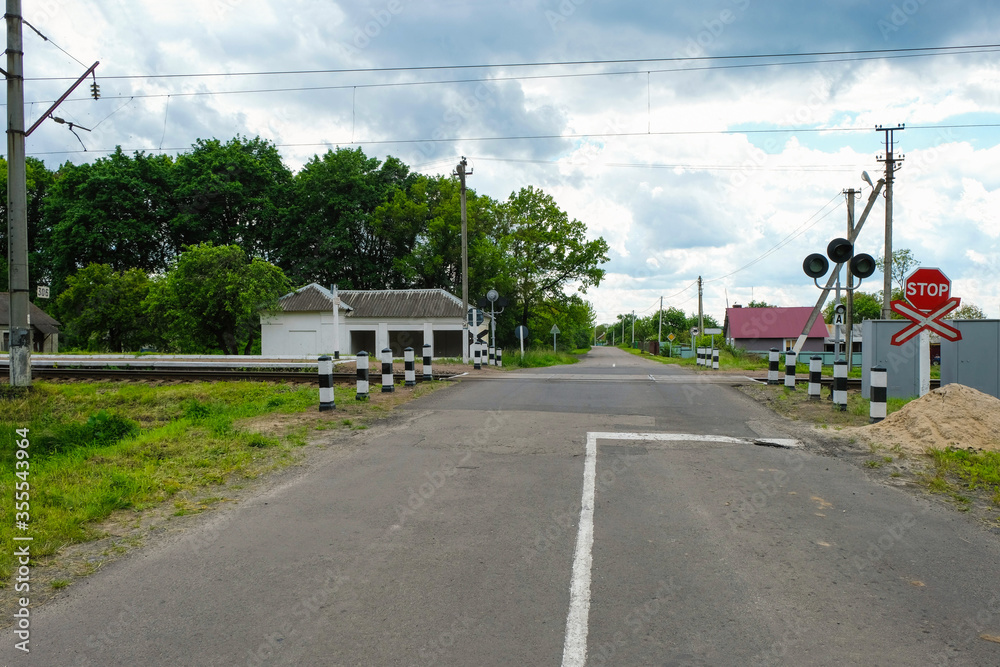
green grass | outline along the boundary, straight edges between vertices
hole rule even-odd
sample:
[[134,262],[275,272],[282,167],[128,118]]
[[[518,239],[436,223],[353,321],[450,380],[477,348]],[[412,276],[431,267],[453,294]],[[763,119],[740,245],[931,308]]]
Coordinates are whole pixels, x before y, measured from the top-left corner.
[[560,351],[531,349],[525,351],[523,358],[518,350],[504,355],[503,360],[504,368],[534,368],[577,363],[580,359],[572,354]]
[[993,505],[1000,506],[1000,452],[965,449],[950,446],[943,449],[930,451],[934,466],[933,472],[926,481],[931,490],[950,495],[959,502],[969,503],[969,500],[961,491],[972,491],[982,493],[989,497]]
[[[0,504],[0,542],[10,545],[15,534],[32,536],[33,558],[54,554],[63,545],[101,537],[94,525],[118,510],[143,510],[175,498],[180,494],[233,480],[252,478],[294,460],[296,447],[306,443],[302,435],[294,432],[281,438],[263,435],[240,426],[242,420],[277,413],[294,413],[316,408],[316,389],[310,386],[240,382],[155,387],[106,383],[88,384],[53,384],[37,382],[29,392],[5,391],[0,398],[0,485],[7,490]],[[31,515],[28,532],[15,529],[13,485],[27,480]],[[27,479],[18,479],[15,454],[16,429],[29,429],[29,465]],[[0,586],[7,585],[13,564],[10,549],[0,552]],[[353,402],[355,387],[336,388],[337,403]],[[178,515],[192,512],[184,503],[176,507]]]

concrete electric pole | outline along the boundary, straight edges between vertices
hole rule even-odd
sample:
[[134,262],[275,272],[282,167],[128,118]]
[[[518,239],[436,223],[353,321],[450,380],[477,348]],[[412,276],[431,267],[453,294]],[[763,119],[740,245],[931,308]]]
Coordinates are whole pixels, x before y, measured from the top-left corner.
[[703,335],[704,329],[703,302],[703,285],[702,278],[700,275],[698,278],[698,323],[699,335]]
[[[461,229],[462,275],[462,307],[468,309],[469,298],[468,291],[467,216],[466,195],[466,176],[473,172],[466,172],[467,159],[463,156],[456,170],[460,183]],[[463,364],[467,364],[469,360],[469,325],[467,312],[463,312],[463,335],[462,352]]]
[[11,387],[29,387],[32,381],[30,364],[31,338],[28,320],[29,306],[29,285],[28,266],[24,113],[23,92],[23,56],[21,0],[6,0],[7,37],[7,101],[8,123],[7,137],[8,159],[8,203],[9,273],[9,311],[10,315],[9,379]]
[[885,133],[885,156],[877,160],[885,163],[885,237],[883,286],[882,319],[891,319],[892,282],[892,228],[894,171],[898,168],[895,163],[904,161],[904,156],[894,157],[894,131],[906,129],[904,124],[894,128],[885,128],[876,125],[876,131]]

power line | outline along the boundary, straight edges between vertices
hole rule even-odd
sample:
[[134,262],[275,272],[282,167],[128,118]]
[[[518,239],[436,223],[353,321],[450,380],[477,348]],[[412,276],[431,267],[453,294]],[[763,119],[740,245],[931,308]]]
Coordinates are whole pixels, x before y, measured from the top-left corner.
[[[40,37],[44,40],[75,61],[83,67],[88,67],[88,66],[51,40],[31,24],[22,17],[21,22],[26,25]],[[71,76],[65,80],[74,80]]]
[[[102,77],[107,80],[114,79],[146,79],[257,76],[279,76],[321,74],[408,72],[452,70],[520,68],[594,65],[609,65],[666,62],[724,61],[747,59],[842,56],[853,55],[932,53],[953,51],[959,54],[972,50],[1000,48],[1000,44],[978,44],[931,47],[830,51],[795,53],[785,52],[762,54],[739,54],[708,56],[695,56],[660,58],[646,58],[503,63],[497,64],[482,63],[478,64],[410,66],[368,68],[343,68],[329,69],[235,72],[113,75]],[[65,80],[67,77],[40,77],[25,80],[41,81],[52,80]]]
[[[759,129],[705,130],[685,130],[642,132],[617,132],[531,135],[471,137],[398,139],[343,141],[328,141],[293,143],[276,143],[274,147],[285,148],[304,148],[322,146],[368,146],[398,144],[420,144],[468,142],[579,139],[595,137],[697,136],[702,135],[742,135],[850,132],[872,132],[872,127],[829,127],[825,128],[781,128]],[[982,128],[1000,128],[1000,123],[979,123],[975,124],[919,125],[907,126],[907,130],[967,129]],[[180,147],[127,149],[131,151],[166,152],[187,150],[190,146]],[[32,155],[54,155],[78,153],[82,151],[49,151],[32,153]],[[116,149],[89,150],[90,153],[113,153]]]
[[[995,53],[998,49],[988,49],[972,51],[958,51],[951,53],[924,53],[890,56],[849,58],[762,63],[754,63],[697,67],[617,71],[491,77],[418,81],[402,81],[360,84],[345,84],[322,86],[304,86],[213,91],[209,90],[167,93],[136,94],[131,96],[137,98],[156,98],[168,96],[210,96],[339,90],[362,88],[366,89],[476,83],[486,83],[591,77],[632,76],[640,74],[690,72],[712,70],[717,70],[847,62],[853,62],[948,55],[961,55],[973,53]],[[84,101],[90,98],[72,98],[67,102]],[[125,95],[108,97],[104,99],[121,99]],[[269,75],[271,72],[260,72],[259,75]],[[185,75],[162,75],[180,77]],[[101,77],[106,79],[119,77]]]
[[704,281],[705,284],[722,280],[742,271],[758,263],[789,243],[796,238],[810,229],[836,211],[843,202],[841,201],[833,208],[828,211],[809,225],[805,226],[811,220],[817,216],[833,202],[840,199],[842,193],[838,193],[821,207],[818,211],[811,216],[791,233],[783,239],[755,259],[741,267],[725,275],[719,277]]

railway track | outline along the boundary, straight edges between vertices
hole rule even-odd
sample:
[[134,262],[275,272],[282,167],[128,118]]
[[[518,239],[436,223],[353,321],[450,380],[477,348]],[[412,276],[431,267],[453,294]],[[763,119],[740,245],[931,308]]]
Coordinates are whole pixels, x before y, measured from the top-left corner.
[[[318,375],[315,371],[311,372],[291,370],[225,369],[184,368],[154,369],[130,368],[68,368],[32,367],[33,378],[52,380],[153,382],[213,382],[228,381],[283,382],[318,385]],[[354,384],[357,378],[355,373],[334,373],[333,377],[335,384]],[[381,373],[372,373],[370,377],[374,387],[381,382]],[[434,374],[434,380],[442,380],[453,376],[444,374]],[[394,374],[394,381],[399,382],[404,381],[404,373]],[[419,374],[415,377],[417,382],[423,382],[423,376]],[[0,373],[6,374],[6,367],[0,367]]]

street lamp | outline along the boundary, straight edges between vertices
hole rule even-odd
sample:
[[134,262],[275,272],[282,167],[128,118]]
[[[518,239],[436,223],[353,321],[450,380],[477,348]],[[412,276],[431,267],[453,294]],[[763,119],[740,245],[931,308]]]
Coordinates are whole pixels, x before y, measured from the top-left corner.
[[[853,244],[846,239],[836,238],[828,244],[826,257],[819,253],[813,253],[806,257],[803,263],[803,269],[807,276],[812,277],[817,288],[826,291],[832,288],[822,287],[818,284],[818,279],[827,273],[831,260],[835,263],[836,280],[835,293],[835,358],[839,359],[840,349],[840,327],[843,323],[846,308],[841,302],[840,290],[844,289],[850,292],[860,287],[862,280],[871,276],[876,268],[873,257],[865,253],[855,255]],[[850,264],[851,278],[850,284],[842,288],[840,280],[840,269],[846,263]],[[859,278],[857,284],[853,284],[853,277]]]

